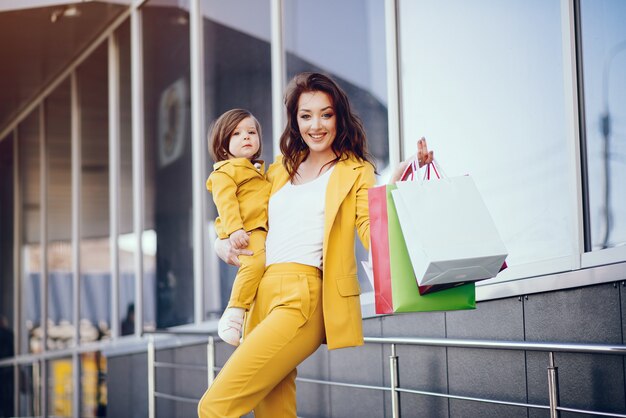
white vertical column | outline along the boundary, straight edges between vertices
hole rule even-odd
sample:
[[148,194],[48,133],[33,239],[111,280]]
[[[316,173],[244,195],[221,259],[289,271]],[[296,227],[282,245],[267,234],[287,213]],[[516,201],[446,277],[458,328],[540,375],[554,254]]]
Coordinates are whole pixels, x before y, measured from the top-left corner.
[[579,126],[579,117],[576,48],[576,31],[574,13],[574,0],[561,0],[562,55],[563,59],[563,70],[565,118],[569,149],[569,177],[571,218],[575,224],[571,226],[572,236],[570,241],[572,246],[571,269],[579,269],[581,265],[581,256],[584,252],[584,228],[582,172],[581,161],[581,148]]
[[136,241],[135,270],[135,336],[142,336],[144,319],[143,312],[143,254],[142,237],[144,226],[144,100],[143,77],[143,48],[142,25],[142,11],[134,6],[131,15],[131,97],[133,166],[133,212],[134,232]]
[[[45,130],[45,112],[44,105],[45,101],[42,101],[39,106],[39,134],[40,156],[40,225],[41,229],[40,244],[41,267],[40,286],[40,293],[41,297],[40,304],[40,316],[42,335],[42,352],[47,351],[47,345],[48,329],[47,325],[48,297],[48,268],[47,245],[48,239],[47,216],[48,209],[47,200],[47,179],[48,175],[47,152],[47,144]],[[47,362],[43,357],[41,361],[40,382],[40,406],[41,416],[48,417],[47,379]]]
[[272,85],[272,119],[273,141],[273,152],[275,157],[280,154],[280,137],[285,126],[285,122],[283,100],[284,89],[286,82],[286,74],[285,55],[283,41],[283,4],[282,0],[271,0],[271,63]]
[[388,100],[388,130],[389,152],[390,166],[394,167],[402,160],[401,133],[401,115],[400,110],[401,102],[399,77],[398,44],[399,31],[397,19],[398,7],[396,0],[385,0],[385,21],[386,43],[387,88]]
[[205,243],[208,232],[205,228],[204,222],[206,190],[204,186],[207,148],[205,139],[204,108],[205,87],[204,78],[204,63],[203,22],[200,0],[190,0],[190,40],[191,62],[191,115],[192,137],[192,195],[193,209],[192,213],[193,249],[194,304],[194,323],[203,322],[205,309],[204,298],[204,275]]
[[[73,307],[72,314],[74,326],[74,347],[80,346],[80,301],[81,283],[80,252],[81,230],[81,201],[82,169],[81,122],[77,74],[74,70],[70,75],[71,87],[71,180],[72,185],[71,194],[72,220],[71,243],[72,247]],[[80,354],[76,351],[72,352],[72,364],[73,390],[72,395],[73,417],[80,418],[81,383],[80,374]]]
[[109,126],[109,215],[110,233],[109,237],[110,253],[111,288],[111,313],[110,317],[111,335],[113,341],[120,336],[119,305],[119,249],[118,245],[119,227],[120,165],[120,84],[119,50],[118,40],[114,31],[108,38],[108,104]]

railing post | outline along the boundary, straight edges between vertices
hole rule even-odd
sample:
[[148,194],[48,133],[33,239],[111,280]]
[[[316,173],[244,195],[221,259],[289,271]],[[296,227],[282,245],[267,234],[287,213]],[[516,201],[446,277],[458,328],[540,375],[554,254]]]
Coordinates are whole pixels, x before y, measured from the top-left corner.
[[550,418],[559,418],[560,414],[557,408],[558,408],[559,399],[558,398],[558,374],[557,369],[558,369],[555,365],[554,356],[554,352],[549,352],[548,382],[549,398],[550,414]]
[[396,345],[391,343],[391,354],[389,358],[390,372],[391,396],[392,418],[400,418],[399,405],[399,394],[396,389],[398,385],[398,358],[396,354]]
[[148,413],[149,418],[156,418],[155,411],[155,349],[154,338],[151,334],[149,337],[147,349],[148,369]]
[[214,340],[213,336],[209,336],[207,346],[207,369],[208,387],[211,386],[215,378],[215,351]]

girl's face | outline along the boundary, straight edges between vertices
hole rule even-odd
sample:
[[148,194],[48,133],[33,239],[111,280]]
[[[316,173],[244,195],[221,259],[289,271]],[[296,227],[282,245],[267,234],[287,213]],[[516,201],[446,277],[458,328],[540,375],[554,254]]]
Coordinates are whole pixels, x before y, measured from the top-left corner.
[[310,155],[316,155],[322,157],[334,158],[334,153],[331,147],[336,135],[336,117],[335,112],[331,98],[327,93],[320,91],[314,91],[312,92],[305,92],[300,95],[298,102],[297,118],[300,135],[310,150]]
[[231,156],[235,158],[244,158],[251,159],[258,151],[260,144],[259,137],[255,121],[250,117],[245,117],[237,126],[231,135],[229,141],[229,146],[228,151]]

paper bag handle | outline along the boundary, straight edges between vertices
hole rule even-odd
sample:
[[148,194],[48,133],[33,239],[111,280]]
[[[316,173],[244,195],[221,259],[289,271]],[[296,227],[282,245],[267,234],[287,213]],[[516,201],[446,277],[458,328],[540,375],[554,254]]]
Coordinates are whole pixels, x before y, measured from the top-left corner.
[[[416,176],[419,171],[419,167],[416,159],[414,157],[409,163],[405,169],[400,179],[402,181],[415,180]],[[445,174],[435,159],[427,165],[426,171],[422,180],[431,180],[431,166],[434,173],[436,175],[437,179],[440,179],[446,175]],[[439,173],[441,172],[444,176]]]

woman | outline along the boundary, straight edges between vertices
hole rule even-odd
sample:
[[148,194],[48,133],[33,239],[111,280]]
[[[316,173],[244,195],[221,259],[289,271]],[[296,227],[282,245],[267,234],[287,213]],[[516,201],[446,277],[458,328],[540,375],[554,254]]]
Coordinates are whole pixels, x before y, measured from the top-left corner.
[[[367,149],[365,132],[361,122],[353,113],[345,93],[331,78],[317,73],[298,74],[289,84],[285,101],[289,120],[280,140],[282,156],[269,168],[267,176],[272,186],[269,207],[269,230],[266,243],[266,271],[260,283],[255,301],[247,316],[242,343],[230,358],[200,402],[198,409],[200,418],[219,417],[239,417],[254,409],[256,418],[296,417],[295,368],[324,342],[332,349],[363,345],[362,323],[354,245],[355,227],[364,246],[369,248],[369,223],[367,190],[375,183],[374,170]],[[238,266],[237,256],[251,254],[244,250],[234,250],[226,240],[217,242],[216,251],[223,260]],[[428,152],[424,139],[418,143],[418,160],[421,165],[432,161],[432,152]],[[401,164],[393,178],[398,179],[406,164]]]

